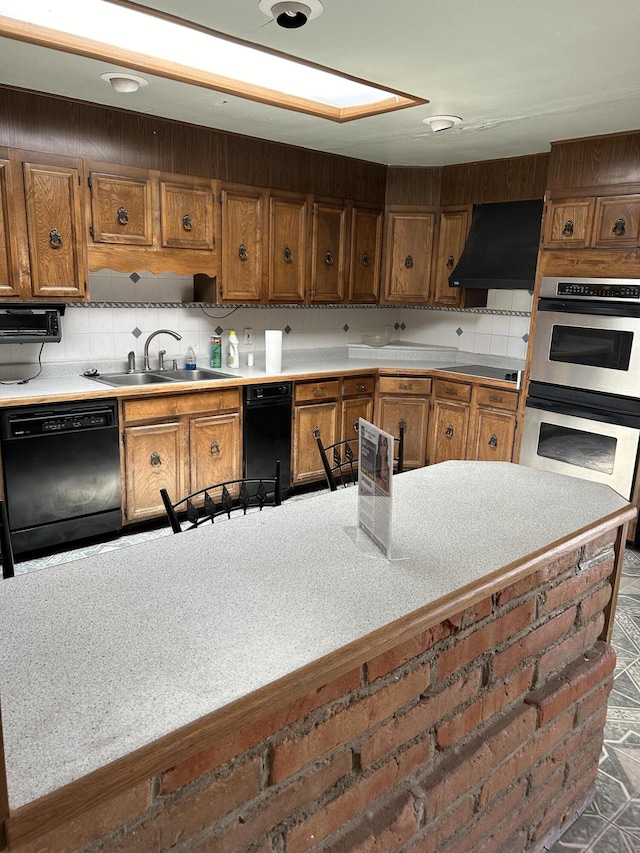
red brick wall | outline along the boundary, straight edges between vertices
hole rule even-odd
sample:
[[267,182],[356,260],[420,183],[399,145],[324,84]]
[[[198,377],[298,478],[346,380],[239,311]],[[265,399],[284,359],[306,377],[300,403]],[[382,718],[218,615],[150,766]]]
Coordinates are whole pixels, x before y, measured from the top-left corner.
[[111,853],[153,853],[170,849],[214,853],[347,853],[410,853],[493,853],[538,850],[578,813],[593,793],[616,655],[601,639],[613,565],[613,534],[544,566],[532,575],[322,687],[267,718],[210,747],[36,841],[9,848],[17,853],[67,853],[84,847]]

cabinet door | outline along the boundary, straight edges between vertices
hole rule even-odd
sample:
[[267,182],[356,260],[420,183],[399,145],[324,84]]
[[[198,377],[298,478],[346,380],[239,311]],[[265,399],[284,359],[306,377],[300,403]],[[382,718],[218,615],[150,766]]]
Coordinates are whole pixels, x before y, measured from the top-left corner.
[[307,197],[270,194],[269,247],[269,300],[274,301],[299,303],[305,300],[307,271]]
[[430,458],[430,464],[435,464],[443,461],[465,459],[466,457],[470,410],[469,403],[456,402],[436,399],[434,403],[433,424]]
[[313,216],[311,295],[311,302],[343,302],[345,291],[346,257],[346,210],[344,206],[325,203],[314,203],[313,208]]
[[342,416],[341,420],[342,426],[341,440],[345,440],[354,439],[357,443],[359,435],[359,418],[363,418],[372,423],[373,413],[373,397],[358,397],[344,400],[342,404]]
[[378,210],[354,207],[351,216],[351,241],[349,275],[349,301],[353,303],[378,303],[380,280],[382,239],[382,212]]
[[212,250],[214,245],[213,189],[211,185],[195,179],[190,181],[186,178],[180,182],[160,180],[160,204],[161,240],[163,248],[186,248]]
[[313,431],[316,426],[319,430],[324,444],[330,444],[339,440],[339,411],[337,402],[330,402],[296,406],[294,410],[293,444],[292,453],[292,486],[300,484],[324,480],[325,476]]
[[83,296],[86,292],[87,270],[80,195],[81,174],[79,168],[25,163],[24,172],[28,236],[31,267],[31,288],[34,296],[73,297]]
[[402,419],[405,423],[404,458],[404,469],[423,467],[426,463],[427,434],[429,418],[429,400],[425,398],[408,396],[404,397],[380,396],[378,402],[379,406],[377,422],[381,428],[395,437],[399,436],[399,424]]
[[511,461],[513,450],[516,422],[516,414],[479,407],[476,411],[472,431],[474,438],[470,446],[468,458],[481,461]]
[[11,163],[7,160],[0,160],[0,297],[20,296],[19,274],[15,244],[12,239],[11,227],[12,219],[10,211],[11,182],[9,178]]
[[640,246],[640,195],[635,195],[623,196],[597,199],[596,206],[594,234],[592,244],[598,248],[634,248]]
[[125,428],[125,479],[126,501],[125,512],[127,521],[135,521],[164,515],[164,509],[160,495],[160,488],[166,488],[171,498],[175,500],[185,495],[184,461],[185,447],[185,428],[179,421],[165,423]]
[[242,449],[240,413],[232,413],[191,419],[189,427],[190,475],[190,492],[218,483],[242,477]]
[[95,170],[90,172],[89,183],[91,194],[92,236],[95,243],[104,243],[143,246],[151,246],[153,241],[152,210],[152,184],[150,176],[143,170],[128,170],[128,174],[112,174]]
[[220,295],[222,301],[248,303],[260,301],[263,297],[264,263],[265,196],[263,191],[257,188],[237,186],[222,187],[221,197],[222,207],[222,228],[221,243],[222,251]]
[[385,301],[393,303],[426,303],[429,298],[436,214],[432,212],[418,213],[391,212],[389,216],[386,235],[386,252]]
[[591,236],[595,205],[595,198],[569,198],[560,200],[548,202],[545,209],[543,232],[543,247],[548,249],[569,248],[584,248],[588,246]]
[[448,305],[460,307],[463,300],[462,289],[458,287],[450,287],[448,281],[459,260],[465,245],[469,229],[470,221],[469,209],[465,207],[459,210],[443,211],[440,217],[437,260],[436,262],[433,301],[435,305]]

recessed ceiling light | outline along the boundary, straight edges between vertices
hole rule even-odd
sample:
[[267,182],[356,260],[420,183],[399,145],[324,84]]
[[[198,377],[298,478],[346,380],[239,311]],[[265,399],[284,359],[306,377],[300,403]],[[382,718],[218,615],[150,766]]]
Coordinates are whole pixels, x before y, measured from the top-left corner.
[[321,15],[324,9],[322,2],[318,0],[305,0],[305,2],[295,2],[295,0],[285,0],[285,2],[277,2],[277,0],[259,0],[259,9],[266,15],[276,20],[277,24],[286,29],[296,29],[305,25],[308,21]]
[[462,123],[462,118],[450,115],[436,115],[423,119],[423,123],[428,124],[434,132],[438,132],[449,129]]
[[127,73],[117,72],[110,72],[101,74],[102,79],[110,83],[115,91],[119,93],[129,93],[136,92],[140,88],[148,85],[148,81],[141,77]]
[[[386,113],[428,102],[405,93],[383,88],[320,66],[249,44],[175,16],[122,0],[76,0],[56,5],[49,0],[0,0],[0,36],[112,64],[139,72],[213,90],[223,95],[227,94],[340,122]],[[317,0],[306,0],[296,5],[309,8],[311,17],[322,4]]]

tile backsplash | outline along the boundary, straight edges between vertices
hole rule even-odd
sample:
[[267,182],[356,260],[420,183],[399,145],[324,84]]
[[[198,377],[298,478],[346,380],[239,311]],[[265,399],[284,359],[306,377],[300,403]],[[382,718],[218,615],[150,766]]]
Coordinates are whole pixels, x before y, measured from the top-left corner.
[[[144,341],[153,330],[170,328],[183,336],[178,343],[169,336],[160,336],[152,342],[150,352],[154,361],[159,349],[167,349],[167,359],[175,359],[181,364],[190,345],[195,349],[200,364],[207,365],[211,335],[222,333],[223,350],[226,354],[229,329],[236,329],[240,337],[242,354],[264,352],[264,330],[283,329],[283,349],[288,350],[343,347],[361,341],[362,335],[381,333],[388,327],[393,339],[455,347],[466,352],[525,359],[533,294],[527,291],[489,291],[487,309],[469,311],[391,307],[315,308],[279,307],[196,307],[188,304],[193,296],[193,278],[168,274],[154,275],[143,272],[129,276],[108,271],[90,274],[91,305],[67,305],[62,322],[62,341],[58,344],[47,344],[42,351],[42,362],[87,362],[114,359],[124,360],[132,349],[141,365]],[[38,362],[38,344],[13,344],[0,347],[0,364]],[[243,346],[242,330],[253,329],[253,347]]]

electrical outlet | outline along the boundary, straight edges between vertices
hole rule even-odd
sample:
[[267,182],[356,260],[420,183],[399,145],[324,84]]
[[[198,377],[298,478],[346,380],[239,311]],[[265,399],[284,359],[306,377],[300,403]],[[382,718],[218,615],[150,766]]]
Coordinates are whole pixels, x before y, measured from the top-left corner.
[[253,344],[253,328],[244,328],[243,333],[243,341],[244,345],[248,345],[249,346]]

